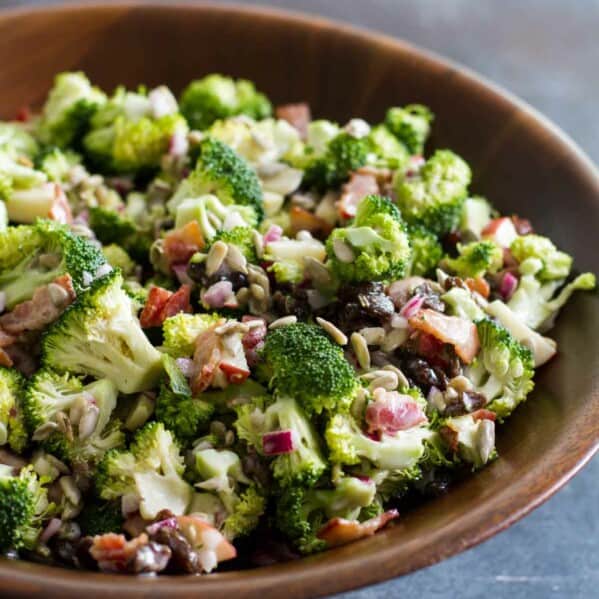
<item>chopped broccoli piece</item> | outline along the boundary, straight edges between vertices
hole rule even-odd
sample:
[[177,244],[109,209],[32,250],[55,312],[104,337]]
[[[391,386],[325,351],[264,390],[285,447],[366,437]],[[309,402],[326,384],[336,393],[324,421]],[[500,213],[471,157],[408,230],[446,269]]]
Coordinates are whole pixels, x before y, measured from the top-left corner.
[[[69,462],[81,465],[93,466],[101,460],[107,450],[124,445],[124,434],[121,430],[120,422],[111,418],[116,405],[118,392],[116,387],[109,379],[103,379],[84,385],[81,379],[69,374],[61,375],[51,371],[42,369],[35,373],[26,390],[24,401],[24,413],[29,430],[33,433],[34,440],[41,440],[45,450]],[[41,430],[48,427],[50,422],[54,427],[40,439],[36,439],[36,434],[41,434]]]
[[493,211],[492,207],[488,201],[481,197],[470,197],[465,200],[463,206],[460,221],[460,231],[473,235],[477,238],[480,238],[483,230],[490,222],[493,215]]
[[64,151],[56,147],[48,147],[36,157],[36,165],[39,170],[46,174],[49,180],[54,182],[61,183],[67,182],[71,171],[73,167],[81,163],[81,155],[69,150]]
[[515,259],[521,263],[528,259],[533,258],[541,261],[542,265],[541,270],[536,274],[540,281],[549,281],[566,278],[570,272],[572,264],[572,257],[556,248],[554,244],[546,237],[533,234],[517,237],[510,246],[510,250]]
[[358,205],[356,217],[351,225],[333,230],[326,243],[326,248],[330,265],[333,271],[341,280],[356,282],[378,280],[392,280],[401,278],[405,273],[410,261],[411,253],[409,238],[400,214],[396,207],[389,199],[376,195],[370,195],[362,199]]
[[25,383],[25,379],[16,369],[0,367],[0,446],[7,443],[13,451],[20,453],[24,450],[28,442],[28,437],[23,418],[22,396]]
[[112,267],[120,269],[124,276],[131,276],[135,270],[136,264],[125,250],[119,245],[112,243],[101,248],[105,258]]
[[272,109],[271,105],[267,97],[256,90],[252,82],[242,79],[237,80],[218,74],[211,74],[201,79],[191,82],[182,93],[180,101],[181,111],[193,129],[205,130],[217,120],[222,119],[235,115],[243,114],[255,119],[263,119],[271,115]]
[[517,405],[522,402],[533,388],[534,363],[531,351],[515,339],[504,327],[492,320],[487,318],[476,322],[481,349],[473,363],[466,367],[464,374],[473,384],[475,390],[483,395],[487,400],[487,408],[495,412],[499,418],[503,419],[510,415]]
[[38,221],[35,225],[11,227],[0,234],[0,290],[5,294],[6,306],[10,309],[19,303],[31,299],[36,288],[50,283],[60,276],[66,273],[70,274],[75,292],[79,294],[88,287],[97,276],[105,272],[106,264],[102,251],[82,237],[74,235],[67,227],[48,221]]
[[92,536],[101,535],[107,533],[120,533],[122,529],[123,518],[119,504],[114,501],[108,502],[95,500],[95,502],[87,501],[77,519],[77,521],[84,536]]
[[61,372],[68,371],[110,379],[122,393],[133,393],[150,389],[157,384],[162,369],[160,354],[151,344],[140,327],[139,321],[133,313],[132,300],[122,287],[123,280],[120,271],[113,271],[106,276],[94,282],[89,290],[78,298],[49,329],[42,340],[43,360],[46,365]]
[[277,393],[295,398],[306,412],[310,414],[349,408],[358,383],[353,369],[344,356],[342,349],[328,338],[326,334],[320,327],[303,323],[297,323],[269,331],[260,354],[263,361],[260,365],[261,373]]
[[310,257],[320,262],[324,262],[326,255],[325,246],[319,240],[312,238],[298,240],[294,239],[282,238],[282,239],[268,243],[265,249],[263,259],[273,263],[267,269],[274,273],[275,278],[278,283],[289,283],[293,284],[301,282],[304,278],[305,258]]
[[405,145],[398,140],[385,125],[379,125],[372,128],[369,135],[374,147],[377,156],[376,165],[382,167],[386,167],[394,170],[404,166],[409,158],[409,154]]
[[88,128],[90,120],[96,111],[106,103],[106,95],[91,84],[85,75],[81,72],[66,72],[57,75],[42,112],[42,116],[38,128],[38,134],[43,143],[57,146],[61,148],[78,144]]
[[434,118],[433,114],[426,106],[418,104],[411,104],[402,108],[398,107],[392,107],[387,111],[385,119],[385,125],[404,145],[410,154],[423,154],[425,143],[430,133],[431,128],[431,124]]
[[473,465],[473,469],[479,468],[497,457],[497,452],[495,448],[495,423],[488,419],[474,419],[471,414],[460,416],[443,420],[440,430],[443,437],[451,439],[454,451],[462,460]]
[[225,243],[233,245],[237,247],[249,262],[253,263],[257,263],[256,246],[254,240],[255,229],[248,226],[237,226],[231,229],[219,231],[211,241],[213,243],[219,239]]
[[300,487],[291,487],[285,490],[277,502],[276,526],[302,553],[307,554],[325,549],[325,542],[318,538],[318,533],[322,526],[331,518],[339,517],[351,520],[357,520],[362,510],[369,507],[375,500],[376,487],[372,481],[365,481],[355,477],[343,477],[333,489],[307,489]]
[[281,486],[292,486],[298,484],[306,486],[314,485],[323,473],[327,466],[322,456],[318,437],[308,417],[295,400],[287,397],[280,397],[265,409],[261,398],[241,405],[237,409],[238,419],[234,422],[238,436],[252,446],[258,454],[263,454],[263,435],[277,431],[291,431],[295,447],[293,451],[274,457],[271,464],[274,477]]
[[488,274],[493,274],[499,271],[503,265],[503,252],[502,248],[492,241],[475,241],[465,245],[459,244],[457,246],[459,256],[455,258],[446,258],[443,265],[450,271],[463,278],[473,277],[479,277]]
[[172,435],[161,423],[153,422],[146,425],[136,433],[129,450],[113,449],[106,454],[99,466],[95,482],[101,498],[107,500],[113,500],[129,494],[136,496],[140,499],[140,512],[143,518],[152,520],[162,509],[168,509],[176,515],[184,514],[191,500],[192,494],[192,487],[183,480],[184,462],[177,444]]
[[195,347],[195,341],[199,334],[218,322],[221,318],[218,314],[192,314],[181,313],[166,319],[163,324],[163,338],[164,336],[163,348],[168,354],[176,358],[183,357],[189,357],[193,355]]
[[458,226],[463,204],[471,178],[471,170],[467,163],[454,153],[448,150],[438,150],[426,162],[416,175],[398,171],[394,183],[398,205],[404,218],[410,223],[420,223],[439,236],[454,229]]
[[264,513],[266,509],[266,499],[256,486],[252,485],[242,492],[237,502],[232,506],[232,510],[226,518],[224,524],[224,534],[230,540],[250,534],[257,526],[261,517]]
[[413,276],[424,276],[430,274],[437,266],[443,254],[443,249],[436,235],[420,225],[413,225],[408,227],[408,231],[412,252],[412,256],[409,269],[409,274]]
[[24,467],[18,475],[13,474],[12,467],[0,465],[0,550],[19,549],[24,548],[30,550],[34,548],[46,518],[50,516],[54,505],[48,503],[46,487],[42,486],[47,482],[43,477],[39,478],[31,466]]
[[161,385],[159,394],[156,401],[156,419],[162,422],[175,436],[180,443],[184,445],[189,444],[207,429],[215,407],[199,398],[192,397],[191,390],[185,378],[172,357],[168,355],[163,355],[163,360],[165,367],[166,376]]
[[485,315],[483,311],[478,305],[474,299],[471,292],[467,289],[455,286],[440,297],[449,308],[449,314],[455,316],[467,319],[473,321],[481,320]]
[[33,168],[31,162],[23,161],[19,159],[19,155],[9,148],[0,146],[0,175],[3,181],[2,186],[2,193],[0,199],[9,200],[14,192],[18,190],[27,190],[41,186],[47,181],[47,176],[42,172]]
[[259,180],[255,172],[246,161],[234,152],[230,147],[214,138],[206,137],[199,145],[200,154],[194,171],[184,180],[168,203],[169,211],[176,212],[182,201],[191,198],[197,198],[209,194],[214,194],[226,206],[236,204],[251,208],[255,215],[256,222],[260,222],[263,215],[262,192]]
[[0,122],[0,147],[6,146],[12,153],[32,159],[37,155],[39,148],[38,144],[34,137],[27,131],[22,123],[18,122]]

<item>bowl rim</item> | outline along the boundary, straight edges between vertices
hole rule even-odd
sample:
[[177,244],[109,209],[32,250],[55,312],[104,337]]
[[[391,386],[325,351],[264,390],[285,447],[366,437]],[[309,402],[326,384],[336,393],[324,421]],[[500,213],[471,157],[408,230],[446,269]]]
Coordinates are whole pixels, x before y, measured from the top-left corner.
[[[0,559],[0,583],[12,584],[17,595],[28,595],[54,588],[62,592],[61,596],[68,597],[89,593],[91,597],[109,591],[112,584],[118,584],[118,592],[127,597],[152,596],[168,592],[174,597],[182,597],[199,590],[211,597],[234,591],[238,596],[251,597],[283,588],[289,599],[341,592],[384,581],[432,565],[475,546],[507,528],[544,503],[581,470],[599,450],[599,434],[583,436],[574,451],[562,457],[560,468],[547,469],[543,484],[527,495],[521,495],[513,510],[481,526],[463,527],[462,536],[446,544],[442,551],[432,549],[413,556],[406,564],[392,560],[398,545],[390,544],[367,554],[355,553],[338,559],[334,565],[336,573],[331,577],[332,563],[318,561],[315,557],[244,571],[216,573],[202,578],[201,588],[194,576],[161,576],[154,578],[116,575],[94,572],[85,572],[42,565],[30,562]],[[244,5],[233,3],[171,1],[167,0],[115,0],[71,1],[64,3],[0,9],[0,22],[34,13],[66,14],[75,11],[93,12],[135,9],[176,11],[180,10],[216,12],[227,14],[257,15],[281,23],[288,23],[308,29],[316,27],[343,33],[349,38],[359,39],[414,57],[429,67],[449,69],[453,75],[478,91],[492,97],[494,102],[514,110],[518,117],[528,120],[527,127],[535,126],[548,135],[548,143],[560,149],[569,159],[570,164],[577,167],[577,176],[588,181],[599,197],[599,168],[568,134],[525,101],[466,66],[432,51],[386,34],[306,12],[256,5]],[[374,567],[380,560],[388,566],[384,571]],[[246,583],[246,589],[239,595],[240,580]],[[599,389],[589,394],[595,400],[599,399]],[[352,580],[352,573],[361,572],[359,581]],[[328,579],[323,588],[322,579]]]

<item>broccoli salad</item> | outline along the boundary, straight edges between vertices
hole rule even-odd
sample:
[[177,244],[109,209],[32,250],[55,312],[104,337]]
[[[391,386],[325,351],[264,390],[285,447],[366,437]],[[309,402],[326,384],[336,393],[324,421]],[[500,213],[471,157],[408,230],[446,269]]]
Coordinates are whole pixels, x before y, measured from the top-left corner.
[[446,491],[451,482],[496,459],[495,430],[533,390],[534,371],[557,354],[556,342],[545,335],[574,291],[595,288],[594,274],[572,275],[572,259],[519,216],[503,216],[470,188],[472,172],[466,161],[448,148],[424,152],[434,116],[423,104],[389,108],[380,124],[355,118],[344,124],[312,117],[305,103],[276,106],[250,82],[215,74],[191,82],[178,98],[165,86],[104,93],[79,72],[59,73],[39,114],[23,108],[13,122],[0,122],[0,548],[3,556],[77,568],[126,573],[208,573],[221,568],[244,568],[289,560],[367,537],[396,520],[404,511]]

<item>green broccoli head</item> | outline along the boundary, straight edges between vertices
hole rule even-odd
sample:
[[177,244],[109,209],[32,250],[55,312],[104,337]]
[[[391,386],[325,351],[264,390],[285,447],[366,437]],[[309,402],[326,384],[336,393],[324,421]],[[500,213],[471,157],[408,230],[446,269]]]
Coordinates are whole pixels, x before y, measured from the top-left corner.
[[403,144],[410,154],[423,154],[425,143],[430,133],[432,123],[434,116],[432,112],[426,106],[418,104],[411,104],[404,107],[393,107],[387,110],[385,121],[385,125],[396,137]]
[[211,137],[206,137],[199,145],[199,156],[194,171],[183,181],[168,204],[170,210],[175,213],[183,200],[191,198],[197,198],[209,194],[214,194],[225,206],[234,205],[246,206],[254,211],[256,222],[260,222],[263,215],[263,202],[261,186],[256,173],[246,161],[237,154],[227,145]]
[[57,147],[53,146],[46,148],[36,156],[36,167],[46,175],[50,181],[61,183],[67,182],[72,168],[77,165],[81,164],[81,156],[75,152],[68,150],[62,150]]
[[184,514],[191,500],[193,488],[183,480],[184,461],[179,448],[171,432],[166,429],[162,423],[153,422],[146,425],[136,433],[129,450],[113,449],[106,454],[99,466],[95,481],[100,497],[106,500],[114,500],[130,494],[140,499],[140,512],[143,518],[151,520],[163,509],[168,509],[176,515]]
[[370,195],[362,199],[358,205],[356,217],[351,225],[333,230],[327,241],[326,246],[329,263],[333,271],[341,280],[357,282],[377,280],[390,280],[402,278],[410,262],[411,252],[409,237],[399,211],[389,199],[376,195]]
[[129,276],[133,275],[136,267],[136,263],[131,258],[125,249],[118,244],[112,243],[113,244],[106,245],[102,247],[102,251],[107,262],[114,268],[120,269],[124,276]]
[[342,349],[332,341],[320,327],[303,323],[297,323],[269,331],[260,354],[263,361],[260,365],[261,374],[270,382],[270,386],[279,394],[295,398],[308,414],[347,409],[351,403],[358,384],[354,370],[344,356]]
[[448,150],[438,150],[433,155],[416,174],[406,171],[398,171],[394,184],[398,205],[404,218],[411,224],[416,223],[422,224],[437,235],[445,234],[458,226],[464,201],[471,178],[471,170],[467,163],[454,153]]
[[205,130],[217,120],[226,118],[234,115],[243,114],[258,120],[270,116],[272,109],[271,105],[267,97],[256,90],[252,82],[241,79],[237,80],[218,74],[211,74],[201,79],[193,81],[186,87],[181,96],[180,103],[181,111],[193,129]]
[[325,549],[325,543],[318,536],[319,531],[328,520],[336,517],[357,521],[362,511],[372,505],[375,501],[376,485],[370,480],[364,480],[354,477],[343,477],[333,489],[308,489],[298,486],[286,488],[278,499],[275,521],[277,527],[304,555]]
[[449,271],[463,278],[473,277],[479,277],[484,275],[497,273],[503,267],[503,249],[493,241],[475,241],[465,245],[459,244],[457,247],[459,255],[455,258],[446,258],[443,263],[444,267]]
[[537,274],[537,278],[542,281],[548,281],[565,278],[569,275],[573,261],[571,256],[557,249],[550,239],[540,235],[530,234],[516,238],[510,246],[510,250],[515,259],[521,263],[528,259],[534,258],[541,261],[542,267]]
[[315,484],[328,466],[322,456],[319,439],[309,418],[294,399],[287,397],[280,397],[265,408],[263,399],[259,398],[241,405],[237,408],[237,419],[234,424],[239,438],[245,440],[258,454],[263,455],[263,436],[278,431],[290,431],[293,441],[293,451],[275,456],[270,463],[274,478],[284,487],[296,485],[311,486]]
[[89,127],[90,119],[99,108],[105,104],[106,100],[105,94],[91,84],[85,75],[81,72],[66,72],[57,75],[42,112],[42,116],[38,128],[38,135],[42,142],[48,145],[54,145],[62,148],[73,145],[78,143]]
[[475,418],[471,413],[456,417],[443,419],[439,424],[440,437],[449,450],[448,454],[453,464],[466,463],[472,465],[473,469],[480,468],[498,456],[495,446],[495,422],[485,418],[481,419]]
[[250,263],[257,263],[256,246],[254,239],[256,231],[255,229],[249,226],[237,226],[231,229],[219,231],[211,241],[213,243],[218,240],[236,246]]
[[24,467],[19,474],[14,474],[12,468],[4,465],[0,465],[0,550],[5,551],[11,549],[33,549],[44,524],[44,520],[51,515],[52,505],[48,502],[46,489],[43,485],[47,482],[37,475],[31,466]]
[[1,199],[10,200],[14,192],[20,190],[27,190],[41,186],[48,180],[46,174],[34,168],[30,162],[21,160],[21,155],[10,147],[5,145],[0,147],[0,175],[3,181],[2,186],[3,189]]
[[122,287],[123,280],[120,271],[113,271],[106,276],[94,282],[88,291],[79,297],[47,331],[42,341],[43,362],[47,366],[61,372],[67,371],[110,379],[122,393],[135,393],[153,388],[158,382],[162,369],[161,355],[152,345],[145,335],[134,312],[131,298]]
[[192,314],[181,313],[166,319],[163,324],[163,350],[175,358],[186,357],[191,357],[194,352],[196,338],[203,332],[218,322],[222,318],[217,314]]
[[22,395],[25,384],[25,379],[16,369],[0,367],[0,446],[7,443],[13,451],[20,453],[24,450],[28,442],[28,436],[23,417]]
[[309,162],[304,173],[303,186],[310,188],[314,188],[321,193],[333,188],[337,188],[348,179],[350,173],[365,165],[371,159],[375,157],[376,146],[371,137],[367,136],[357,138],[346,132],[341,132],[328,143],[326,150],[322,156],[317,157]]
[[156,401],[156,419],[162,422],[175,436],[181,444],[186,445],[190,443],[207,429],[214,411],[214,406],[198,398],[193,397],[186,379],[178,367],[174,358],[168,355],[162,355],[166,373]]
[[409,153],[405,146],[389,129],[386,125],[377,125],[371,129],[369,136],[374,146],[374,150],[377,157],[376,162],[377,166],[389,168],[395,170],[404,166],[407,162],[409,158]]
[[412,225],[407,228],[412,252],[409,270],[409,275],[420,276],[424,276],[430,274],[437,266],[443,254],[443,249],[439,240],[435,234],[420,225]]
[[266,509],[266,497],[256,485],[249,485],[240,495],[225,519],[223,531],[228,540],[232,540],[236,538],[249,535],[257,526]]
[[35,158],[39,150],[38,144],[34,137],[30,134],[23,123],[17,122],[0,122],[0,147],[8,147],[15,155],[25,156],[31,159]]
[[101,250],[84,238],[71,233],[68,227],[49,221],[38,221],[35,225],[11,227],[0,234],[0,289],[6,296],[6,306],[10,309],[19,303],[31,299],[36,288],[50,283],[60,276],[66,273],[70,274],[75,292],[79,295],[99,276],[106,272],[107,265]]
[[476,323],[481,347],[480,351],[473,363],[466,368],[465,375],[473,384],[475,390],[484,395],[487,400],[487,408],[495,412],[499,418],[503,419],[510,415],[517,405],[526,399],[529,392],[533,389],[534,361],[530,350],[516,340],[504,327],[492,320],[486,318]]
[[123,518],[120,505],[117,501],[108,501],[90,500],[85,503],[83,509],[76,519],[84,536],[94,536],[109,533],[120,533],[122,530]]

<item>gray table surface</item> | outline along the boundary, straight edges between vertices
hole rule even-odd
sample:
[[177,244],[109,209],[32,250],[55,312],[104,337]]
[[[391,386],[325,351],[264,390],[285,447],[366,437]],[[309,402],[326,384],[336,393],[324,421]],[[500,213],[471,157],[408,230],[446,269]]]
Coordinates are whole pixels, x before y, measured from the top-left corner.
[[[384,32],[436,51],[472,68],[520,96],[552,119],[577,141],[595,162],[599,164],[599,77],[599,0],[276,0],[257,2],[240,0],[246,4],[265,4],[318,14]],[[477,547],[432,567],[402,578],[338,596],[344,599],[372,599],[398,597],[403,599],[448,598],[458,597],[465,599],[484,597],[519,599],[539,599],[547,597],[599,597],[599,457],[596,457],[574,480],[544,505],[505,532]],[[0,0],[0,7],[48,3],[41,0]]]

